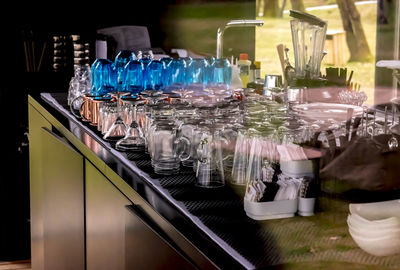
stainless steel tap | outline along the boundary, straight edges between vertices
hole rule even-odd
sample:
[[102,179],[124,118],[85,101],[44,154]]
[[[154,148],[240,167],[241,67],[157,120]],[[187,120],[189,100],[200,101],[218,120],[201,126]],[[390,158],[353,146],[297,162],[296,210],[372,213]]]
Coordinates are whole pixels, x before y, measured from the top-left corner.
[[216,58],[219,59],[223,57],[223,39],[224,31],[229,28],[232,27],[243,27],[256,26],[260,26],[264,25],[264,21],[260,20],[233,20],[231,21],[230,21],[223,27],[218,28],[217,33],[217,47]]

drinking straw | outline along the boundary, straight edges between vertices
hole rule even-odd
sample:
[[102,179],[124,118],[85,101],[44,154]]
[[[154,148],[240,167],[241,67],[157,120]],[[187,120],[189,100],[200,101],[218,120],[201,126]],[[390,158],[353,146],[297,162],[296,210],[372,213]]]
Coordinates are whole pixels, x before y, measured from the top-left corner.
[[41,71],[40,70],[41,65],[45,50],[47,43],[45,42],[42,49],[41,55],[39,60],[38,67],[37,71]]
[[29,70],[32,71],[33,71],[31,57],[32,57],[31,54],[31,49],[30,42],[28,39],[27,48],[28,56],[28,60]]
[[26,40],[24,40],[24,45],[25,59],[27,72],[30,72],[28,54],[28,50]]
[[350,84],[353,74],[353,70],[352,70],[349,76],[348,83],[347,85],[351,85]]
[[33,39],[31,44],[32,46],[32,64],[34,73],[36,70],[36,68],[35,61],[36,63],[35,58],[35,46],[34,41]]

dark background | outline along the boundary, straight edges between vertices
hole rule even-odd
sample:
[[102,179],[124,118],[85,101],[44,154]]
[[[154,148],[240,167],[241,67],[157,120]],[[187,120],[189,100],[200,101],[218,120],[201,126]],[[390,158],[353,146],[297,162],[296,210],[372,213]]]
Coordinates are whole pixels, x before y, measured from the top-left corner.
[[[138,25],[147,27],[150,35],[152,47],[164,49],[168,53],[171,47],[183,44],[174,33],[171,22],[178,14],[173,7],[189,3],[194,7],[205,2],[220,2],[230,8],[232,2],[246,2],[246,8],[231,13],[233,17],[214,13],[214,21],[250,18],[255,18],[255,0],[224,1],[188,0],[149,1],[110,1],[103,3],[92,1],[64,1],[42,2],[34,1],[27,3],[16,1],[9,3],[2,11],[1,21],[2,27],[0,47],[1,59],[0,92],[1,138],[0,211],[0,260],[30,259],[29,188],[29,160],[27,130],[27,95],[35,96],[42,92],[67,92],[73,69],[55,73],[52,69],[52,36],[57,35],[79,34],[94,42],[96,35],[96,29],[124,25]],[[376,60],[391,59],[394,49],[390,47],[393,43],[394,1],[381,0],[386,3],[384,12],[388,14],[388,24],[378,24]],[[23,41],[23,32],[26,38],[31,34],[39,49],[45,40],[47,44],[41,72],[27,72],[26,68]],[[248,52],[251,60],[254,55],[254,28],[229,29],[226,35],[238,35],[239,39],[234,42],[226,43],[224,47],[224,55],[228,55],[227,48],[233,46],[236,52]],[[391,71],[381,70],[376,73],[377,85],[384,86],[384,93],[391,85]],[[210,30],[211,39],[215,36],[216,45],[216,30],[208,17],[196,15],[197,23],[206,22],[213,26]],[[204,38],[203,33],[198,33],[198,39]],[[187,19],[191,14],[184,14]],[[203,51],[210,52],[209,47]],[[376,95],[382,95],[377,90]]]
[[[30,259],[29,188],[29,166],[27,110],[27,95],[35,96],[42,92],[67,92],[73,70],[66,70],[62,72],[53,72],[52,67],[52,36],[57,35],[65,35],[78,34],[86,37],[93,43],[96,37],[96,29],[124,25],[138,25],[148,27],[152,47],[164,49],[168,53],[169,48],[164,46],[167,33],[174,30],[167,29],[163,23],[165,17],[171,18],[171,14],[167,14],[171,5],[185,3],[200,4],[208,1],[179,1],[166,0],[162,1],[110,1],[104,2],[96,1],[64,1],[42,2],[34,1],[27,3],[16,1],[3,8],[1,42],[1,82],[0,86],[1,142],[2,155],[0,181],[0,261],[26,259]],[[47,41],[47,45],[40,72],[27,72],[23,44],[24,36],[33,38],[38,50]],[[250,3],[249,10],[242,10],[244,16],[226,19],[239,19],[255,15],[254,0],[242,1]],[[249,42],[254,47],[254,39],[242,41],[234,45],[240,49],[241,43],[247,50]],[[227,5],[235,1],[209,1],[213,2],[223,2]],[[249,54],[254,54],[254,48]]]

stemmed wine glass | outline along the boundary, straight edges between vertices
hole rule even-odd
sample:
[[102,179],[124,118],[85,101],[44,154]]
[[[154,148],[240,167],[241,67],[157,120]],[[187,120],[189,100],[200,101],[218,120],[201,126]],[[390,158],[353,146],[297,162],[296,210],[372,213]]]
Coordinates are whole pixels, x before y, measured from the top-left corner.
[[226,98],[231,97],[231,92],[228,90],[218,87],[209,87],[211,88],[207,88],[203,90],[208,93],[207,96],[212,99],[210,100],[214,103],[219,103],[225,100]]
[[115,99],[116,99],[117,105],[117,113],[118,115],[116,119],[110,128],[105,134],[103,137],[104,140],[109,141],[117,141],[125,137],[127,129],[125,123],[124,124],[121,108],[121,97],[130,94],[129,92],[123,92],[118,91],[114,92],[110,92],[109,95]]
[[148,104],[155,104],[160,100],[164,99],[165,97],[165,95],[163,95],[163,91],[159,90],[145,90],[141,92],[140,91],[140,95],[145,98],[148,102]]
[[133,118],[131,123],[128,129],[127,129],[125,137],[117,141],[116,145],[116,149],[120,151],[145,151],[145,138],[142,130],[140,126],[137,121],[137,105],[145,103],[146,101],[145,99],[138,97],[133,98],[128,98],[123,101],[133,106]]
[[189,99],[191,98],[194,91],[184,88],[178,88],[180,89],[175,89],[171,91],[173,93],[178,95],[180,100],[183,102],[189,103]]

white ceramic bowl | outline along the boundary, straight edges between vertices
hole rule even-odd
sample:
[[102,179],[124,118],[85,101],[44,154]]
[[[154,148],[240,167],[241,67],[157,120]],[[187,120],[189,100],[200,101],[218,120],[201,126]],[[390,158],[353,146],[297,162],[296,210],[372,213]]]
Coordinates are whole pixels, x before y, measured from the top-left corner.
[[391,217],[383,219],[377,220],[368,220],[356,214],[352,214],[348,216],[347,221],[348,225],[358,229],[375,230],[389,229],[393,229],[400,228],[400,218],[398,217]]
[[357,236],[364,238],[375,239],[373,238],[391,237],[400,238],[400,227],[383,227],[378,229],[359,226],[355,226],[350,222],[348,222],[348,224],[349,230]]
[[384,238],[389,237],[396,238],[400,238],[400,229],[396,230],[392,230],[372,231],[360,230],[350,227],[349,226],[349,231],[354,235],[361,238],[370,239],[370,240]]
[[372,255],[377,256],[387,256],[396,254],[400,254],[400,237],[396,237],[388,236],[377,238],[368,238],[362,237],[358,235],[353,231],[349,230],[350,234],[359,247],[366,252]]
[[400,217],[400,199],[395,199],[397,200],[393,200],[371,203],[349,204],[349,210],[351,214],[356,214],[368,220],[376,220],[385,219],[391,217]]

